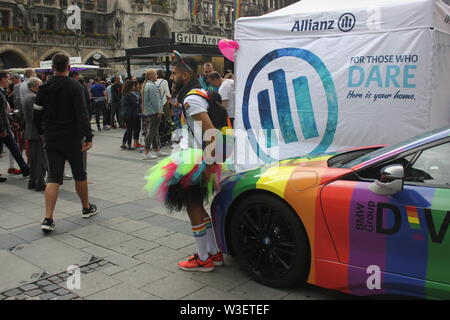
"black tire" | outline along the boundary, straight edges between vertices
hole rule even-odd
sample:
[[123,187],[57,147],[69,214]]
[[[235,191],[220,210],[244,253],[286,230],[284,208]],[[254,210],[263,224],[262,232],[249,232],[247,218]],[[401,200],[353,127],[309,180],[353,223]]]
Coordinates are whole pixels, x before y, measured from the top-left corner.
[[310,267],[310,250],[308,238],[304,227],[296,213],[282,200],[269,194],[253,194],[242,200],[235,208],[232,213],[229,232],[232,249],[241,266],[258,282],[268,286],[281,288],[293,286],[307,280]]

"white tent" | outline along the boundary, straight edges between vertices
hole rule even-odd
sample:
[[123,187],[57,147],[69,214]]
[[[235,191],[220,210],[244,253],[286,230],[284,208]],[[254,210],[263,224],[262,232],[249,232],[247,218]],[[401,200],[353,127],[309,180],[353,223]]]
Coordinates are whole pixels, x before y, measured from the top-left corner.
[[[252,157],[257,153],[261,162],[308,153],[317,153],[362,145],[391,144],[431,129],[450,125],[450,7],[440,0],[303,0],[278,11],[259,17],[242,18],[237,21],[235,37],[240,46],[236,54],[236,129],[246,129]],[[247,161],[237,158],[238,168],[247,168],[248,164],[238,165]],[[258,129],[276,129],[275,133],[262,132]],[[238,144],[237,149],[243,148],[243,144]]]

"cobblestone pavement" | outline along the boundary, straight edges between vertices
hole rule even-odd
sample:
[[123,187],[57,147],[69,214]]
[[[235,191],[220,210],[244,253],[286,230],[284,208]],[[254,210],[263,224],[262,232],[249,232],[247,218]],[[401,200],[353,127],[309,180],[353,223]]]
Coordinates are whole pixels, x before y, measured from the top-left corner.
[[[243,271],[232,257],[225,257],[225,266],[217,268],[213,273],[186,273],[178,269],[177,262],[196,251],[186,213],[169,214],[157,201],[148,198],[143,190],[145,172],[155,161],[143,161],[138,151],[121,151],[120,146],[123,130],[112,130],[96,134],[94,145],[88,156],[88,176],[91,200],[100,210],[99,215],[87,220],[81,219],[81,207],[72,181],[65,181],[60,192],[55,214],[56,230],[48,237],[39,230],[44,214],[44,197],[41,193],[27,189],[27,180],[19,176],[7,175],[8,159],[7,153],[0,160],[0,173],[9,180],[0,186],[0,299],[66,299],[143,299],[150,300],[173,299],[247,299],[348,299],[354,297],[308,285],[284,290],[270,288],[256,283]],[[69,289],[67,268],[72,265],[81,266],[81,289]]]

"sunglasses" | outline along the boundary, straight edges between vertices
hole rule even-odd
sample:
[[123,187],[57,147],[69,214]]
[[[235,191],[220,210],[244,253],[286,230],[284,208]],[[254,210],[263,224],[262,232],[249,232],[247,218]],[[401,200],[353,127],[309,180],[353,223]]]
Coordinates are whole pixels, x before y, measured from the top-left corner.
[[174,50],[173,53],[175,58],[178,64],[179,63],[180,63],[184,65],[190,72],[194,73],[194,72],[190,66],[186,63],[181,55],[178,51]]

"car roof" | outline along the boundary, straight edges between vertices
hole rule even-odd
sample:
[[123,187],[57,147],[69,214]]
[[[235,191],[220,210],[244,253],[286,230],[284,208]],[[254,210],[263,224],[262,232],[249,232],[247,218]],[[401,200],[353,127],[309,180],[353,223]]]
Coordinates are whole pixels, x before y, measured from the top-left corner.
[[450,128],[446,127],[427,132],[413,138],[394,145],[385,147],[367,155],[367,160],[364,160],[351,168],[356,170],[360,168],[382,160],[387,159],[398,154],[421,146],[430,143],[443,139],[450,136]]

